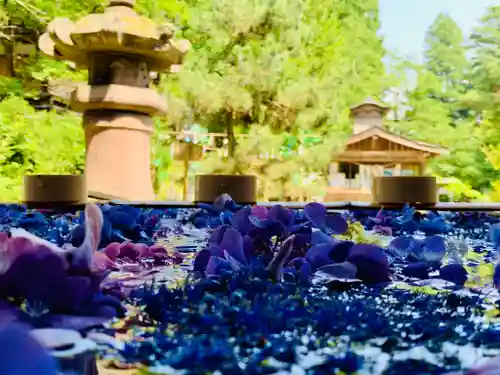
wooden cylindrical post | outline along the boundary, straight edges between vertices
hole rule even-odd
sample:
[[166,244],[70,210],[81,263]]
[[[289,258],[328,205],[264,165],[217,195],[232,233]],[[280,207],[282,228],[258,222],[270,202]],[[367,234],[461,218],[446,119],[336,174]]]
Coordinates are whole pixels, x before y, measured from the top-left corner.
[[437,203],[437,183],[435,177],[421,176],[386,176],[382,177],[376,177],[373,182],[372,191],[373,200],[377,203],[387,205],[401,205],[407,203],[412,204],[429,205],[433,205]]
[[249,175],[196,175],[195,198],[195,202],[211,203],[219,196],[223,194],[229,194],[236,203],[243,204],[256,204],[257,188],[257,180],[255,176]]
[[42,206],[53,206],[76,205],[84,204],[87,199],[87,192],[85,178],[83,175],[29,175],[24,177],[24,202],[29,205]]

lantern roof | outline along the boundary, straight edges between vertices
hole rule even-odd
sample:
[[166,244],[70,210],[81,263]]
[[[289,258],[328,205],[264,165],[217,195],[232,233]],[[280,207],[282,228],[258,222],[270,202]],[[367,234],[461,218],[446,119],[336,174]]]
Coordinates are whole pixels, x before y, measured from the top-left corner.
[[49,56],[57,59],[73,61],[80,66],[88,67],[92,56],[98,54],[121,54],[137,56],[146,61],[151,71],[164,71],[170,69],[174,65],[181,64],[184,56],[190,48],[190,43],[186,40],[173,41],[174,28],[171,24],[160,25],[148,18],[140,15],[134,10],[135,0],[111,0],[103,13],[88,15],[74,22],[66,18],[56,18],[48,25],[47,32],[42,35],[39,40],[39,46],[42,51]]
[[374,98],[370,96],[370,97],[367,98],[362,102],[358,104],[353,106],[350,108],[351,114],[355,115],[358,112],[368,107],[374,108],[379,112],[384,115],[389,109],[389,107],[388,107],[383,104],[379,102]]

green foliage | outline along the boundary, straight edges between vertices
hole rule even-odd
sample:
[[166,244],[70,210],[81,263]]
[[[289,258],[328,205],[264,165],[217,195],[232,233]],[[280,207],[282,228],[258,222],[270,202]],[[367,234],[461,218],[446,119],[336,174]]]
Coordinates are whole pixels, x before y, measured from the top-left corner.
[[470,186],[457,179],[445,185],[446,192],[448,192],[452,202],[470,202],[475,201],[486,202],[490,201],[490,197],[489,197],[474,189]]
[[499,178],[500,174],[489,161],[483,151],[485,136],[483,126],[479,127],[476,122],[479,111],[478,107],[472,99],[478,97],[472,64],[467,57],[467,50],[462,32],[456,23],[448,16],[440,14],[430,28],[427,35],[423,66],[409,65],[417,74],[417,86],[408,93],[408,104],[410,108],[404,120],[392,125],[396,130],[427,142],[441,144],[449,149],[450,154],[436,159],[431,164],[432,171],[439,176],[448,177],[455,177],[474,190],[491,190],[493,180]]
[[[409,74],[417,77],[416,87],[407,90],[395,105],[396,121],[387,121],[391,129],[416,139],[441,144],[450,150],[450,155],[438,158],[431,165],[432,172],[439,176],[457,178],[454,195],[460,199],[484,199],[479,190],[493,190],[492,197],[500,194],[495,181],[500,177],[500,53],[500,6],[490,8],[473,35],[471,52],[467,50],[462,31],[449,16],[440,15],[428,30],[423,64],[402,63],[387,70],[382,61],[388,57],[378,33],[378,0],[338,0],[334,2],[306,0],[138,0],[138,11],[160,23],[173,22],[177,27],[177,36],[189,39],[194,46],[179,75],[162,75],[158,89],[168,97],[170,111],[168,118],[156,120],[152,151],[154,183],[160,199],[180,195],[184,168],[182,161],[171,160],[170,141],[165,133],[198,123],[212,132],[229,132],[229,158],[222,147],[200,163],[192,163],[197,172],[253,173],[260,179],[261,199],[292,199],[305,200],[323,195],[327,187],[326,172],[332,153],[341,150],[350,132],[349,106],[369,96],[380,96],[392,88],[407,84]],[[69,63],[52,60],[39,54],[22,60],[14,78],[0,78],[0,201],[20,199],[22,175],[29,173],[80,173],[84,163],[84,143],[80,117],[72,112],[36,111],[31,104],[42,98],[43,88],[50,80],[86,81],[86,71],[75,71]],[[0,10],[0,38],[11,38],[6,25],[17,25],[33,31],[33,39],[46,28],[47,22],[58,16],[76,19],[103,9],[102,0],[8,0]]]
[[[200,0],[190,2],[189,16],[182,34],[193,43],[194,48],[180,74],[165,78],[161,86],[172,96],[170,124],[178,130],[193,122],[198,122],[213,132],[229,132],[229,158],[222,158],[220,153],[214,154],[203,163],[202,171],[215,173],[254,173],[260,178],[263,198],[311,197],[325,191],[325,172],[333,152],[340,149],[350,130],[348,114],[348,106],[370,95],[377,94],[384,90],[384,68],[382,60],[385,53],[378,35],[377,1],[368,0],[360,1],[347,0],[319,5],[317,1],[307,0],[282,1],[260,0],[244,0],[236,2],[225,0]],[[318,145],[309,146],[304,143],[306,137],[319,139]],[[232,131],[248,136],[238,138],[237,148],[232,139]],[[295,139],[292,145],[286,140]]]
[[21,198],[22,177],[26,174],[36,173],[41,174],[74,173],[82,173],[84,162],[84,153],[83,132],[81,128],[81,119],[76,114],[69,112],[63,115],[52,112],[37,111],[20,97],[13,96],[0,101],[0,162],[0,201],[15,201]]

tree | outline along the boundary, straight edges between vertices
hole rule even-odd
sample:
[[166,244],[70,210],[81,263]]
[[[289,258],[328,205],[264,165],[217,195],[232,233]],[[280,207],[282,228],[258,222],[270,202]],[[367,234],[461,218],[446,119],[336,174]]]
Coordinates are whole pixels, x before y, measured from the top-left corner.
[[[175,96],[174,124],[179,130],[186,121],[199,122],[213,132],[228,132],[229,158],[222,161],[219,153],[207,159],[204,170],[208,172],[255,173],[260,177],[264,185],[273,186],[274,192],[263,192],[265,197],[286,197],[285,190],[295,190],[294,196],[305,195],[293,186],[285,187],[288,182],[316,178],[316,185],[324,184],[325,172],[333,151],[340,149],[349,131],[348,106],[368,95],[377,94],[383,90],[384,68],[382,61],[384,54],[381,41],[377,35],[378,25],[377,1],[367,0],[361,1],[345,0],[334,3],[300,0],[289,2],[265,0],[244,0],[237,3],[226,0],[202,1],[191,2],[190,16],[184,34],[195,46],[181,74],[164,79],[163,86]],[[236,148],[235,134],[251,135],[240,139]]]
[[476,90],[470,100],[481,112],[482,119],[486,120],[484,128],[487,134],[487,144],[496,144],[500,143],[500,133],[496,129],[500,121],[500,111],[499,107],[500,99],[500,54],[498,48],[500,41],[500,6],[495,6],[489,8],[486,14],[481,20],[481,26],[476,29],[471,37],[473,44],[473,80]]
[[[36,54],[22,59],[22,64],[18,64],[13,78],[0,77],[0,201],[19,201],[22,196],[22,177],[26,174],[82,173],[84,166],[84,140],[80,116],[70,111],[36,110],[31,104],[38,102],[49,81],[56,78],[68,81],[82,81],[86,79],[85,72],[73,70],[66,62],[54,61],[40,54]],[[10,46],[21,42],[25,43],[36,42],[37,35],[46,27],[47,22],[57,16],[79,17],[99,4],[99,1],[61,2],[56,7],[52,1],[35,0],[28,2],[8,0],[0,11],[1,41]]]
[[482,148],[495,168],[495,174],[492,179],[494,188],[493,198],[498,198],[500,189],[498,181],[500,174],[500,131],[497,130],[500,123],[500,111],[499,107],[500,101],[500,71],[499,67],[500,61],[500,54],[498,50],[500,43],[500,6],[491,6],[488,10],[480,22],[480,26],[475,30],[471,37],[473,50],[472,65],[473,65],[472,76],[475,90],[468,95],[466,99],[476,110],[478,114],[478,120],[483,137],[483,144]]
[[499,176],[482,151],[483,142],[483,131],[476,125],[477,109],[468,99],[473,95],[473,85],[471,81],[471,64],[467,57],[467,50],[462,32],[457,24],[448,15],[440,14],[427,32],[423,66],[413,65],[413,69],[417,74],[417,86],[408,93],[410,109],[406,115],[406,120],[399,123],[394,127],[400,131],[422,140],[433,143],[439,143],[449,149],[451,155],[437,159],[430,165],[433,172],[442,177],[456,177],[474,189],[480,190],[491,188],[491,180]]

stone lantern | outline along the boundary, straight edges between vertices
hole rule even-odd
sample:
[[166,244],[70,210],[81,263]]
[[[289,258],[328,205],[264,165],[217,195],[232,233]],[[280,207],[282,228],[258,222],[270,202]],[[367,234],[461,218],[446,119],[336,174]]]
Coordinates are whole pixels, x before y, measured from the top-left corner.
[[373,127],[383,128],[383,121],[384,117],[390,109],[382,104],[378,102],[372,97],[368,97],[366,100],[361,103],[352,107],[351,108],[351,116],[354,120],[353,134],[358,134],[363,132]]
[[70,104],[72,109],[82,112],[86,143],[86,176],[89,195],[105,195],[127,200],[154,200],[150,163],[150,143],[154,127],[152,116],[163,115],[167,110],[166,100],[149,86],[151,73],[173,70],[181,64],[184,56],[191,46],[187,40],[173,41],[173,26],[158,26],[154,21],[139,15],[134,10],[135,0],[111,0],[103,14],[90,14],[75,22],[65,18],[56,18],[48,26],[47,32],[39,38],[39,48],[51,58],[72,61],[79,67],[88,69],[88,85],[78,85],[71,95]]

